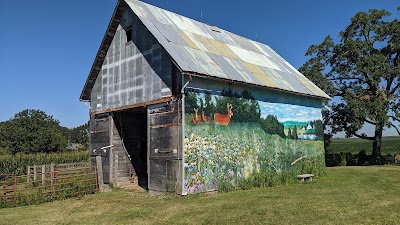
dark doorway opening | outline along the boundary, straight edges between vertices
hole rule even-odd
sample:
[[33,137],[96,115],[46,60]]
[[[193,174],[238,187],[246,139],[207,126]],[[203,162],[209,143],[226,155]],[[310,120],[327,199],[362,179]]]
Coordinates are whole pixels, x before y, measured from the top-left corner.
[[120,138],[123,144],[121,150],[128,154],[129,158],[134,170],[134,174],[130,174],[130,176],[138,176],[134,179],[138,182],[138,185],[147,190],[148,189],[147,158],[147,111],[145,107],[141,109],[134,109],[126,110],[119,112],[115,112],[113,116],[114,122]]

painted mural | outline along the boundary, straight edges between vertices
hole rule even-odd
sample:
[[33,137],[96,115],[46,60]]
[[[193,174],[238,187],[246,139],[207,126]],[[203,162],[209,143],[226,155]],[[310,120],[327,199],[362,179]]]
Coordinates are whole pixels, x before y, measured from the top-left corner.
[[235,93],[229,89],[219,94],[187,92],[185,102],[185,146],[184,150],[185,166],[185,177],[184,182],[185,192],[190,193],[202,192],[212,190],[239,187],[244,183],[259,187],[262,182],[272,182],[271,179],[280,179],[284,176],[294,177],[303,172],[314,173],[318,174],[324,170],[323,141],[323,131],[321,113],[321,109],[317,108],[286,104],[265,102],[254,99],[250,92],[244,91],[240,93]]

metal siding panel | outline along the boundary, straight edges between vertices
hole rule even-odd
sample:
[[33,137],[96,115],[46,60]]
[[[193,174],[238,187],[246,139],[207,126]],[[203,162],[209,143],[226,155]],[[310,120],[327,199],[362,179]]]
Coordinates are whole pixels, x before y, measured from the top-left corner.
[[241,64],[239,60],[232,59],[228,58],[225,58],[225,59],[241,76],[247,83],[258,84],[262,85],[261,84],[261,82],[256,79],[256,77]]
[[196,61],[186,50],[184,46],[177,45],[175,44],[171,44],[171,47],[176,51],[179,56],[183,59],[190,69],[191,70],[186,70],[182,68],[184,71],[188,71],[195,72],[201,74],[206,74],[206,72]]
[[[130,7],[171,56],[182,70],[219,77],[242,81],[255,84],[273,87],[277,87],[281,89],[325,97],[329,97],[319,89],[268,46],[237,35],[221,29],[215,32],[211,26],[176,14],[153,6],[139,1],[125,0]],[[115,48],[117,55],[114,59],[113,51],[107,61],[109,64],[119,60],[118,47]],[[116,90],[109,89],[111,92]]]
[[200,67],[201,67],[204,72],[203,74],[210,75],[214,75],[215,73],[207,64],[197,52],[198,50],[188,47],[183,47],[183,49],[185,49],[189,56],[190,55],[192,59],[193,57],[193,62],[199,66]]
[[238,72],[223,56],[217,55],[210,53],[207,54],[218,64],[218,65],[224,73],[227,76],[231,79],[236,81],[245,82],[247,81],[238,73]]
[[[181,35],[189,44],[190,42],[190,47],[204,51],[208,51],[206,47],[203,44],[203,43],[198,40],[195,35],[191,33],[186,31],[182,31]],[[197,36],[199,36],[198,34]]]
[[261,83],[262,85],[272,87],[277,87],[277,84],[274,82],[257,66],[256,65],[244,62],[241,62],[241,64],[247,68]]

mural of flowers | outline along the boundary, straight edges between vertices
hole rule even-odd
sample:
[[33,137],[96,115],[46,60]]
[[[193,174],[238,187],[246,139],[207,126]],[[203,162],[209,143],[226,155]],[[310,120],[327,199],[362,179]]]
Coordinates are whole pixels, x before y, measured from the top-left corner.
[[[299,172],[304,166],[303,164],[310,163],[311,167],[317,165],[324,168],[323,153],[323,141],[311,141],[290,139],[281,135],[273,134],[267,134],[261,123],[253,118],[249,121],[232,121],[227,125],[219,125],[212,121],[203,122],[195,125],[191,120],[191,111],[184,116],[189,119],[185,121],[185,144],[184,148],[185,170],[184,186],[187,193],[203,192],[209,190],[215,190],[225,183],[233,186],[237,185],[240,181],[248,179],[258,174],[281,173],[287,171]],[[295,160],[304,155],[307,160],[302,161],[294,166],[289,165]],[[260,108],[259,119],[264,113],[263,103],[259,102]],[[204,95],[197,95],[197,102],[205,102]],[[320,118],[321,114],[315,114],[316,117],[306,116],[312,120],[316,120]],[[232,103],[233,110],[235,110],[235,102],[240,102],[237,100]],[[257,106],[250,102],[254,108],[257,114]],[[221,96],[211,96],[216,100]],[[235,116],[235,111],[233,111],[232,120]],[[267,107],[272,107],[270,102]]]

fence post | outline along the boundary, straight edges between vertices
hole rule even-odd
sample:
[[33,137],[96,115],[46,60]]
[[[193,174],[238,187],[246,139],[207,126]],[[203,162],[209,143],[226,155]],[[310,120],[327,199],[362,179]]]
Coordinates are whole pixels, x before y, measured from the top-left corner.
[[96,192],[100,191],[99,190],[98,184],[98,180],[97,167],[95,166],[91,167],[94,168],[94,172],[96,185]]
[[37,167],[38,166],[34,165],[34,181],[38,180],[37,179]]
[[27,166],[27,183],[31,182],[30,181],[30,173],[31,167],[29,166]]
[[3,202],[5,202],[9,199],[7,199],[7,194],[6,196],[7,193],[6,186],[3,186],[2,190],[3,188],[3,196],[2,194],[3,198]]
[[118,181],[118,155],[115,155],[115,163],[114,161],[115,167],[115,176],[114,174],[115,178],[115,185],[117,185]]
[[96,157],[96,164],[98,177],[99,189],[100,187],[100,192],[103,192],[103,182],[104,182],[103,178],[102,161],[101,157],[102,156],[98,155]]
[[18,175],[14,174],[14,184],[13,188],[14,194],[14,202],[17,203],[17,176]]
[[42,175],[41,173],[42,177],[41,176],[42,179],[42,183],[44,186],[45,182],[46,175],[45,171],[46,173],[46,165],[42,165],[42,170],[41,168]]
[[110,182],[113,183],[114,183],[114,180],[115,176],[114,178],[113,165],[114,167],[113,163],[114,163],[113,161],[114,157],[113,152],[111,147],[109,154],[110,169],[109,174],[110,172]]
[[50,167],[51,173],[51,184],[52,192],[54,192],[54,163],[51,163],[51,169]]

